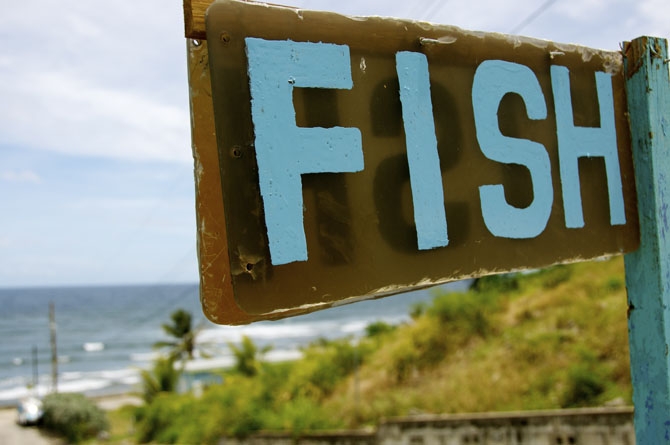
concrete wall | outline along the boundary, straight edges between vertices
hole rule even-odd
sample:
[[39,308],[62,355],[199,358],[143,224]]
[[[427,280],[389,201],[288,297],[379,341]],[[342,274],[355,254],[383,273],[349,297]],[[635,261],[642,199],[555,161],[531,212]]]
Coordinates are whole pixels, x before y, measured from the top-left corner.
[[347,431],[332,433],[311,434],[297,437],[286,434],[258,434],[244,440],[223,439],[219,445],[408,445],[635,445],[632,408],[607,408],[603,409],[587,409],[508,413],[491,413],[463,415],[419,416],[386,420],[380,423],[376,431]]
[[494,413],[470,415],[430,416],[396,419],[380,424],[377,434],[378,444],[383,445],[575,445],[631,445],[635,444],[632,412],[632,408],[618,408],[616,409],[594,409],[550,411],[526,413]]
[[258,434],[243,440],[225,438],[220,441],[218,445],[323,445],[378,445],[376,431],[343,431],[318,434],[310,434],[298,437],[295,437],[290,434],[276,434],[264,433]]

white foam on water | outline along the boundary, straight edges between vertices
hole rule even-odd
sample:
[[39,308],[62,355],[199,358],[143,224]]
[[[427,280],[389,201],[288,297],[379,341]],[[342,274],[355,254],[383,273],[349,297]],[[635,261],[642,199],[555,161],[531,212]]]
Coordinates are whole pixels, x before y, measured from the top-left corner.
[[75,380],[79,379],[83,377],[83,372],[64,372],[59,375],[60,379],[69,380]]
[[221,357],[209,359],[200,359],[186,362],[185,367],[186,370],[192,372],[209,370],[221,368],[227,368],[231,367],[234,363],[234,359],[229,356],[225,357]]
[[297,350],[270,350],[263,358],[269,362],[278,362],[294,360],[300,359],[303,355],[301,351]]
[[24,386],[20,387],[14,387],[4,390],[0,390],[0,404],[10,402],[17,401],[23,398],[31,396],[40,395],[46,394],[49,388],[43,385],[39,385],[37,388],[31,389]]
[[[112,382],[104,379],[86,378],[81,379],[69,380],[61,379],[58,383],[58,391],[65,393],[73,392],[78,393],[83,393],[89,391],[102,389],[111,386]],[[40,396],[48,394],[51,390],[51,383],[47,384],[41,384],[34,388],[29,388],[26,386],[16,386],[8,389],[0,390],[0,404],[5,404],[16,401],[29,396]]]
[[88,343],[84,343],[82,347],[83,347],[84,351],[89,352],[99,352],[104,350],[106,345],[102,342],[86,342]]
[[160,352],[152,351],[153,352],[133,353],[129,355],[131,362],[143,362],[141,363],[151,362],[155,360],[161,356]]
[[[58,387],[58,392],[70,392],[83,393],[102,390],[120,385],[125,387],[129,390],[140,382],[139,369],[133,368],[125,368],[123,369],[87,372],[63,372],[59,374]],[[0,405],[5,405],[16,402],[22,398],[36,395],[40,396],[48,394],[51,390],[51,376],[44,375],[39,377],[41,382],[35,389],[29,388],[30,379],[19,377],[5,379],[0,382]]]
[[95,373],[91,373],[91,374],[100,376],[102,378],[113,381],[120,380],[130,377],[138,375],[138,370],[130,368],[123,368],[125,369],[112,370],[108,370],[102,371]]
[[[190,372],[203,371],[226,368],[232,367],[235,363],[234,357],[227,355],[229,356],[224,356],[204,359],[204,358],[192,360],[185,363],[185,369]],[[269,362],[279,362],[299,359],[304,354],[296,349],[285,349],[283,350],[271,350],[263,356],[263,360]]]
[[134,386],[138,384],[141,380],[139,376],[139,373],[135,373],[135,375],[129,376],[122,378],[118,381],[118,383],[129,386]]
[[22,376],[14,376],[16,377],[12,377],[0,380],[0,388],[8,386],[25,385],[28,380],[26,377]]
[[228,342],[239,343],[244,335],[255,341],[259,340],[292,339],[308,338],[317,336],[320,330],[316,326],[306,323],[298,324],[260,324],[235,327],[217,327],[204,330],[200,332],[198,337],[201,342],[217,343],[219,342],[224,343]]
[[81,379],[70,381],[63,381],[59,382],[58,387],[59,392],[73,392],[82,393],[88,391],[101,389],[110,386],[112,382],[104,379],[99,379],[89,378],[87,379]]
[[340,328],[340,331],[345,334],[355,334],[362,333],[370,322],[366,321],[358,320],[360,321],[355,321],[343,324]]

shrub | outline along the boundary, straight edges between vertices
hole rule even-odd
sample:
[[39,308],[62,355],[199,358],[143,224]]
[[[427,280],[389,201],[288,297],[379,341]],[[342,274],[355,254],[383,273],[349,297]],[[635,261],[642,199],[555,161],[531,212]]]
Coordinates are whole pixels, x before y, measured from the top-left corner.
[[485,296],[471,293],[451,293],[449,294],[441,295],[435,298],[432,305],[427,310],[427,314],[436,318],[443,324],[449,324],[449,334],[459,330],[467,336],[472,335],[478,335],[485,338],[490,332],[491,328],[489,317],[489,313],[492,309],[492,297]]
[[569,281],[572,275],[574,268],[568,265],[557,265],[541,271],[539,275],[543,280],[542,286],[546,289],[552,289],[565,282]]
[[274,411],[267,410],[264,416],[267,430],[288,431],[295,435],[316,430],[331,430],[344,427],[343,421],[338,417],[327,411],[321,404],[314,400],[303,397],[298,397],[290,402],[282,404]]
[[52,394],[45,397],[43,401],[44,412],[43,423],[44,427],[66,438],[69,442],[77,443],[95,436],[108,429],[108,422],[104,412],[82,394],[63,393],[61,394]]
[[506,274],[485,276],[475,279],[470,288],[480,293],[491,292],[491,291],[501,293],[509,292],[518,290],[520,286],[518,274],[514,273],[510,273]]
[[573,366],[569,371],[568,378],[567,387],[563,395],[561,406],[564,408],[586,406],[592,406],[597,404],[597,399],[605,390],[605,385],[601,376],[596,373],[589,366],[582,364]]
[[413,348],[416,352],[416,356],[414,364],[417,369],[424,369],[433,367],[443,361],[449,352],[456,350],[454,343],[459,341],[451,333],[446,331],[443,325],[437,321],[428,319],[419,325],[411,334]]
[[166,392],[174,392],[177,387],[181,373],[174,365],[174,358],[159,358],[154,363],[153,370],[142,370],[141,375],[143,394],[143,398],[146,403],[150,403],[160,394]]
[[420,303],[414,303],[411,307],[409,316],[414,320],[418,319],[420,317],[425,313],[426,309],[426,304],[422,302],[418,302]]
[[619,277],[610,277],[605,284],[605,291],[608,293],[613,293],[618,291],[624,288],[625,285],[623,279]]
[[[228,374],[223,384],[210,386],[199,399],[187,394],[161,393],[149,404],[137,408],[135,414],[136,440],[140,443],[175,443],[204,444],[217,443],[224,437],[244,438],[262,429],[285,430],[297,433],[312,429],[334,428],[342,424],[321,406],[320,401],[301,394],[285,397],[287,393],[282,386],[291,384],[288,380],[288,374],[294,367],[282,363],[279,367],[268,366],[258,375],[250,377],[234,372]],[[302,380],[293,382],[304,387],[310,386]],[[327,379],[331,377],[308,375],[317,381],[321,378]],[[335,354],[328,357],[338,360]],[[291,379],[295,378],[292,372]]]
[[270,351],[271,347],[269,345],[260,349],[256,346],[252,339],[245,335],[242,336],[240,347],[230,342],[228,343],[229,347],[235,358],[235,362],[234,369],[243,376],[253,377],[259,373],[261,366],[263,355]]
[[403,337],[393,345],[390,360],[390,372],[396,383],[401,383],[409,379],[416,367],[418,358],[418,355],[411,338]]
[[377,321],[367,325],[365,329],[366,336],[372,338],[387,334],[394,331],[397,327],[383,321]]
[[188,402],[188,396],[181,396],[165,392],[156,395],[150,404],[138,407],[135,412],[136,430],[137,439],[139,443],[146,443],[154,441],[162,443],[174,443],[178,442],[181,423],[186,418],[190,418],[193,412]]
[[369,356],[373,350],[372,342],[362,341],[354,346],[348,338],[330,341],[322,339],[304,349],[304,357],[294,368],[288,379],[285,387],[291,398],[299,397],[311,397],[317,400],[321,400],[330,395],[339,383],[357,369]]

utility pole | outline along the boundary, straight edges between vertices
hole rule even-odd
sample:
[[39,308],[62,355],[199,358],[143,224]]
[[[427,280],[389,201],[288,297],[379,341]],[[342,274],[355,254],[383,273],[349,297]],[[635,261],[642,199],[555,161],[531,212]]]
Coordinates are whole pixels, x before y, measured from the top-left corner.
[[33,377],[32,382],[33,390],[38,397],[39,395],[39,391],[38,387],[39,383],[38,366],[38,351],[37,346],[33,345],[32,350],[32,369]]
[[50,301],[49,308],[49,318],[51,351],[52,373],[52,392],[57,394],[58,366],[57,343],[56,340],[56,329],[55,314],[54,303]]

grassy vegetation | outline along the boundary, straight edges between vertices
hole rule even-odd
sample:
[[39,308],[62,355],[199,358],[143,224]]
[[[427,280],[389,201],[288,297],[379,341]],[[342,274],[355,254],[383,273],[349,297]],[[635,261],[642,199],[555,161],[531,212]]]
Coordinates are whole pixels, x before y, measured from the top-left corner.
[[107,430],[109,425],[105,413],[101,410],[91,401],[81,394],[63,393],[55,393],[46,396],[43,401],[44,417],[41,425],[48,430],[67,439],[71,443],[79,443],[92,438]]
[[[477,288],[462,294],[439,295],[413,325],[399,329],[374,353],[361,373],[362,403],[360,418],[363,422],[372,422],[381,416],[402,415],[416,411],[433,413],[539,409],[599,405],[616,398],[629,402],[631,392],[629,368],[626,318],[626,300],[621,259],[611,261],[560,266],[526,275],[486,278],[477,283]],[[339,412],[350,412],[351,390],[337,392],[327,403]]]
[[161,392],[151,402],[135,411],[135,436],[139,442],[182,443],[214,443],[223,435],[242,437],[259,430],[278,430],[298,433],[310,430],[358,427],[375,424],[381,417],[400,416],[419,412],[442,413],[541,409],[601,405],[616,398],[630,403],[631,388],[629,371],[626,314],[626,301],[622,260],[615,260],[556,267],[532,273],[479,278],[469,292],[436,295],[432,304],[412,308],[412,323],[395,327],[376,322],[368,327],[365,337],[356,342],[346,339],[318,342],[304,349],[304,359],[275,365],[252,360],[254,372],[245,372],[247,367],[238,367],[224,373],[224,384],[209,387],[200,398]]

